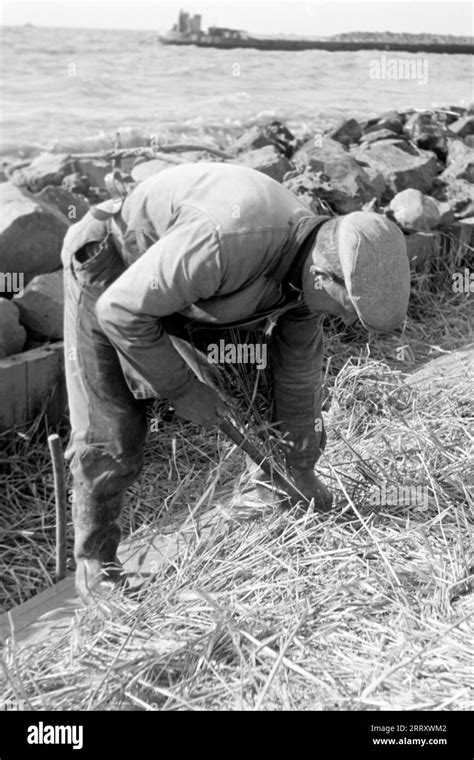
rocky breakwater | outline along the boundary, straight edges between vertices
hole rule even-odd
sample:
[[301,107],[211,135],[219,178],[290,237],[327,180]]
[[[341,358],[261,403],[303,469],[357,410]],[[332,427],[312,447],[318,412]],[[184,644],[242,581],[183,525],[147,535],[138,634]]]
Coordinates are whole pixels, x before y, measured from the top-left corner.
[[474,223],[474,107],[467,109],[455,105],[434,111],[387,112],[361,123],[352,118],[345,119],[326,132],[309,135],[298,141],[281,125],[273,125],[273,130],[252,127],[235,143],[239,155],[234,161],[257,169],[280,181],[303,200],[314,213],[338,215],[358,210],[370,210],[385,214],[400,226],[406,237],[407,249],[412,268],[421,269],[434,260],[441,250],[443,232],[449,233],[471,246]]

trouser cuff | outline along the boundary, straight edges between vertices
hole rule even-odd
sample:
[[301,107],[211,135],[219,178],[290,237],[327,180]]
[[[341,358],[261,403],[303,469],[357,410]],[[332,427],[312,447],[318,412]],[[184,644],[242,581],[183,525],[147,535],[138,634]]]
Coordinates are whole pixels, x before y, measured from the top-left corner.
[[121,529],[115,521],[121,510],[122,494],[117,494],[93,498],[85,498],[80,494],[75,494],[73,504],[73,518],[75,533],[74,554],[76,561],[82,559],[96,559],[104,563],[112,563],[116,561],[118,548],[121,536]]

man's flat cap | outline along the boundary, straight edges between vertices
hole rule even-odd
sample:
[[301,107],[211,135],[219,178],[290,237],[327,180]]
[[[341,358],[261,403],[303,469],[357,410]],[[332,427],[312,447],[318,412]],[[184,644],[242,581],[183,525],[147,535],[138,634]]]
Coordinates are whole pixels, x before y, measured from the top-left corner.
[[338,253],[347,291],[361,321],[367,328],[385,332],[391,331],[402,323],[406,316],[410,290],[410,272],[405,240],[402,231],[392,222],[382,215],[371,212],[353,212],[328,223],[332,228],[333,244]]

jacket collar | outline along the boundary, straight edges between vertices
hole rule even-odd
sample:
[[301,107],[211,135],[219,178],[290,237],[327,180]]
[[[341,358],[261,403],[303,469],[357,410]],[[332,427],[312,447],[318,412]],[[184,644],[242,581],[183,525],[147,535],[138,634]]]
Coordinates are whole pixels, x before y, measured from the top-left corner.
[[297,246],[297,252],[288,272],[286,279],[286,285],[293,290],[302,291],[302,273],[305,261],[313,246],[318,230],[322,225],[332,217],[326,216],[316,216],[314,217],[305,217],[300,220],[295,231],[295,239]]

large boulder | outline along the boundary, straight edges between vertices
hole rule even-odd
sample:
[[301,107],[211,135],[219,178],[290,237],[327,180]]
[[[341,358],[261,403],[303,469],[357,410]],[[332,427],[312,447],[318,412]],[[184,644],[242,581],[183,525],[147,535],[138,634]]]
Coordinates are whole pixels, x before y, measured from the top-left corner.
[[361,145],[354,155],[359,164],[363,166],[371,166],[380,172],[383,176],[387,186],[387,199],[402,190],[412,187],[425,193],[430,191],[438,171],[438,162],[435,155],[431,152],[419,149],[401,140],[385,140]]
[[321,173],[313,172],[309,169],[302,173],[295,171],[287,175],[283,183],[285,187],[295,194],[315,215],[332,215],[334,210],[330,207],[326,198],[330,197],[331,191],[328,183],[321,179]]
[[333,162],[348,155],[348,151],[338,142],[327,137],[323,137],[318,134],[306,142],[297,150],[292,159],[296,167],[302,170],[309,168],[315,171],[321,171],[324,163]]
[[348,155],[346,163],[330,167],[331,175],[321,171],[314,171],[308,167],[305,172],[295,177],[290,177],[284,183],[294,194],[305,196],[307,203],[311,198],[314,202],[321,200],[327,203],[336,212],[340,214],[350,213],[361,209],[365,203],[377,197],[377,191],[367,175],[356,163],[350,164],[352,160]]
[[64,305],[63,282],[63,271],[59,270],[54,273],[37,276],[28,284],[22,297],[16,300],[16,304],[20,312],[20,320],[32,338],[50,340],[60,340],[63,336],[63,319]]
[[61,266],[60,254],[64,237],[68,228],[68,220],[56,209],[8,182],[0,184],[0,273],[23,273],[25,284],[38,274],[54,271]]
[[363,205],[374,198],[380,198],[382,187],[381,180],[376,186],[366,172],[350,153],[337,142],[329,138],[323,138],[319,140],[308,141],[295,155],[293,159],[299,168],[303,167],[316,174],[311,181],[315,192],[318,186],[317,192],[339,213],[343,214],[362,209]]
[[273,143],[265,134],[262,128],[255,125],[248,129],[234,142],[233,147],[236,153],[240,153],[251,150],[256,150],[266,146],[273,145]]
[[466,219],[474,216],[474,185],[464,180],[452,179],[448,177],[448,181],[439,181],[435,194],[438,199],[447,203],[451,209],[456,219]]
[[66,154],[50,154],[46,153],[37,157],[28,165],[16,170],[12,170],[11,180],[14,184],[27,187],[32,192],[38,192],[48,185],[61,185],[63,180],[72,170],[72,163],[70,157]]
[[464,107],[456,105],[451,105],[445,110],[449,113],[447,114],[452,123],[462,116],[466,115],[467,109]]
[[249,151],[242,154],[236,159],[231,162],[232,163],[249,167],[266,174],[277,181],[281,182],[286,173],[293,168],[289,160],[283,155],[272,145]]
[[397,194],[391,201],[388,208],[394,219],[404,231],[428,231],[433,229],[442,224],[452,223],[454,220],[454,216],[448,204],[441,203],[436,199],[426,195],[415,189],[409,188]]
[[464,180],[474,184],[474,149],[465,144],[463,140],[459,139],[452,139],[449,143],[446,161],[446,168],[440,176],[440,179],[448,181],[453,180]]
[[87,177],[91,186],[106,189],[105,180],[106,175],[113,171],[112,164],[103,159],[85,158],[79,158],[74,161],[74,171]]
[[450,131],[454,133],[458,136],[464,138],[470,135],[474,135],[474,115],[468,115],[460,118],[449,125]]
[[386,195],[387,186],[384,178],[382,173],[375,167],[367,165],[362,168],[368,177],[374,189],[375,197],[379,200]]
[[87,176],[77,172],[73,172],[63,177],[62,186],[71,193],[78,194],[85,196],[88,194],[90,186],[90,182]]
[[240,153],[251,150],[255,150],[272,145],[281,153],[288,158],[292,157],[299,142],[298,140],[282,122],[275,120],[264,126],[255,125],[247,129],[234,143],[233,148],[236,153]]
[[0,298],[0,360],[13,354],[21,352],[26,340],[26,332],[19,322],[19,311],[15,303],[4,298]]
[[422,112],[420,113],[413,113],[407,120],[403,128],[404,132],[417,147],[427,150],[433,151],[440,159],[446,157],[448,134],[446,119],[443,114],[434,112]]
[[384,113],[377,117],[369,120],[363,124],[363,131],[364,135],[374,131],[378,131],[383,129],[387,129],[396,133],[401,133],[403,126],[403,116],[396,111],[390,111]]
[[288,158],[292,158],[295,151],[300,144],[300,140],[294,136],[282,122],[275,120],[264,126],[264,134],[280,152]]
[[366,144],[379,141],[379,140],[394,139],[398,138],[398,134],[391,130],[386,128],[382,128],[365,133],[364,134],[361,139],[361,143],[366,143]]
[[362,135],[362,131],[360,125],[355,119],[351,118],[352,119],[344,119],[337,124],[336,127],[329,132],[328,137],[348,147],[352,143],[357,143]]
[[35,196],[36,200],[41,201],[53,207],[62,214],[72,223],[78,221],[86,214],[90,207],[89,203],[84,198],[69,191],[64,187],[47,186]]

